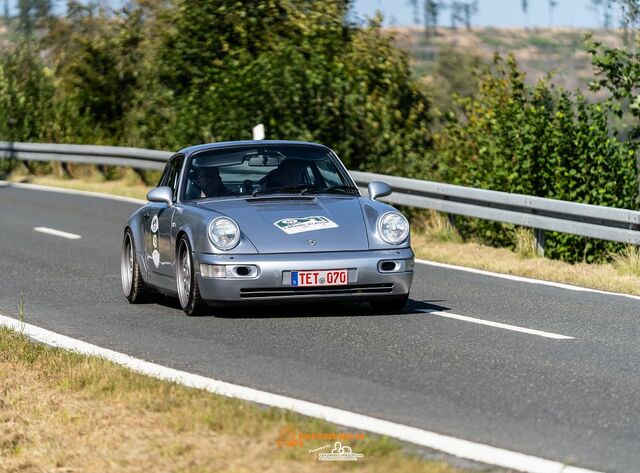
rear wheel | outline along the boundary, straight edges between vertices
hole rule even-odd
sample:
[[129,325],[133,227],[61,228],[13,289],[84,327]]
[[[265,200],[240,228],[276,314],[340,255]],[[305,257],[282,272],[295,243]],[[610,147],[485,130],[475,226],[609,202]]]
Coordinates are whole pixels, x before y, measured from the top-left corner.
[[140,270],[136,256],[136,252],[134,240],[131,230],[127,228],[124,235],[121,256],[121,272],[122,288],[125,296],[129,302],[134,304],[144,302],[148,296],[148,290]]
[[207,305],[201,298],[197,281],[193,267],[193,259],[190,245],[185,235],[179,240],[176,263],[176,279],[178,296],[181,307],[188,316],[194,316],[203,315],[207,310]]
[[370,300],[369,302],[373,310],[377,312],[398,312],[402,310],[405,306],[409,296],[407,293],[406,295],[389,297],[385,298]]

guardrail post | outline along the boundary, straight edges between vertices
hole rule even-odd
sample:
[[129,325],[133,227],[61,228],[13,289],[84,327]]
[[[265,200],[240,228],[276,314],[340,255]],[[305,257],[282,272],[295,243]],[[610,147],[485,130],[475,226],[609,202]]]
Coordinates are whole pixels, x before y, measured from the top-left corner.
[[448,213],[447,216],[450,226],[455,230],[456,228],[456,215],[454,214]]
[[545,231],[541,229],[537,229],[533,230],[535,231],[535,235],[536,249],[538,255],[542,257],[544,256],[545,250]]

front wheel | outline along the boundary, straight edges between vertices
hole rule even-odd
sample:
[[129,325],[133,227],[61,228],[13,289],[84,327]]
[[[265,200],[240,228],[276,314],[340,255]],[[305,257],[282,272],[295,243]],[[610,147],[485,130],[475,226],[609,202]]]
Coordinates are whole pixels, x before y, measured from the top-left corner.
[[147,299],[149,293],[141,273],[136,256],[136,252],[134,240],[131,230],[127,228],[124,235],[121,256],[121,272],[122,288],[125,296],[130,303],[135,304],[143,302]]
[[178,297],[181,307],[188,316],[194,316],[203,315],[207,309],[207,305],[201,298],[197,281],[193,267],[193,261],[191,249],[189,242],[185,235],[179,240],[178,247],[176,265],[176,277]]
[[370,304],[373,310],[377,312],[381,312],[385,313],[390,312],[398,312],[402,310],[405,306],[407,302],[409,295],[408,294],[400,296],[395,296],[378,299],[374,299],[369,301]]

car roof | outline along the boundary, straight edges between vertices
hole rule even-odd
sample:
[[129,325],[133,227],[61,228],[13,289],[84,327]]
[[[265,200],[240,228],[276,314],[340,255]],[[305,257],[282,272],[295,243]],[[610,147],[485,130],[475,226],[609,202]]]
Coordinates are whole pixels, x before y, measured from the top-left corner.
[[202,144],[188,147],[179,151],[180,154],[183,154],[187,157],[195,153],[213,149],[226,148],[230,148],[238,146],[253,146],[276,145],[302,145],[320,147],[327,149],[327,147],[321,144],[317,143],[302,141],[274,140],[244,140],[242,141],[231,141]]

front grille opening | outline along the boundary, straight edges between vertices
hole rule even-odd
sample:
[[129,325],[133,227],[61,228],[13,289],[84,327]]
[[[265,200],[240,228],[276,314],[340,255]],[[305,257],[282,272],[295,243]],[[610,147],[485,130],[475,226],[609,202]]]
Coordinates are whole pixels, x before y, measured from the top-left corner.
[[285,297],[293,297],[315,295],[338,295],[342,294],[346,295],[387,294],[392,292],[394,287],[393,283],[384,283],[380,284],[357,285],[347,286],[294,287],[264,288],[242,288],[240,291],[240,298]]

